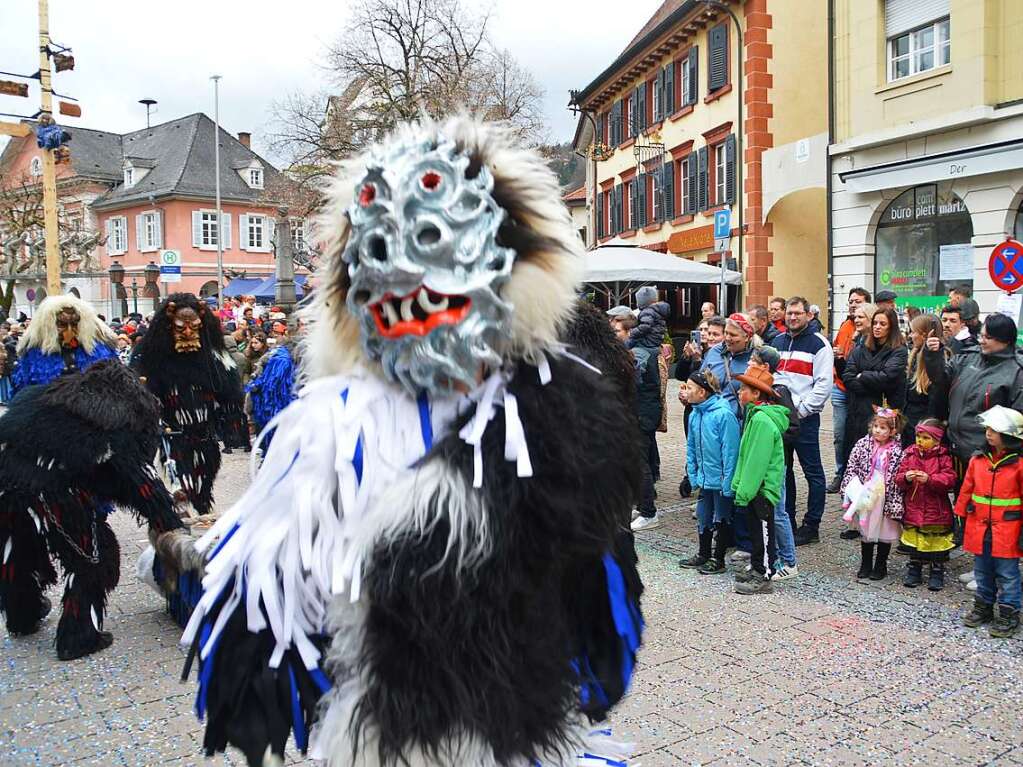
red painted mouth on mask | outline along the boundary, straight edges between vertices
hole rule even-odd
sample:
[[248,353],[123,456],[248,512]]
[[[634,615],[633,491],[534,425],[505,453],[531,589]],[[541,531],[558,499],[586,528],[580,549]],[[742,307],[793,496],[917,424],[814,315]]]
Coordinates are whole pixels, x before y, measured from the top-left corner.
[[471,307],[471,300],[464,296],[440,294],[425,287],[419,287],[407,295],[398,297],[388,294],[378,301],[369,306],[380,334],[384,338],[398,338],[408,335],[425,336],[438,326],[457,324],[467,315]]

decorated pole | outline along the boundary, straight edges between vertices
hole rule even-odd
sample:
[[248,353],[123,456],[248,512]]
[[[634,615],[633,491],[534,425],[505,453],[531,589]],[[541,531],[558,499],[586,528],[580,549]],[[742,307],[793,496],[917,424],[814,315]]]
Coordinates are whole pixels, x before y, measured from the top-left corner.
[[[61,271],[54,149],[44,149],[42,156],[43,173],[42,182],[44,213],[45,251],[47,283],[47,294],[56,296],[62,293],[60,275]],[[49,55],[48,0],[39,0],[39,37],[41,109],[40,123],[52,121],[51,65]]]

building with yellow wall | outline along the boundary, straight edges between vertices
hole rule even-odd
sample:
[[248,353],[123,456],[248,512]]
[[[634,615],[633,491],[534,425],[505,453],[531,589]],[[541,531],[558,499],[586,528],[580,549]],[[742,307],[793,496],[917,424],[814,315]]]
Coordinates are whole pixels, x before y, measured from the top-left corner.
[[891,289],[906,303],[932,307],[942,304],[950,286],[971,284],[983,312],[995,311],[999,296],[986,270],[991,249],[1008,235],[1023,236],[1023,46],[1023,3],[1018,0],[834,0],[834,139],[830,150],[832,161],[833,302],[841,311],[849,288],[862,285],[873,291]]
[[[801,294],[822,305],[827,293],[826,194],[828,133],[827,0],[735,0],[714,4],[698,0],[666,0],[616,59],[586,87],[573,93],[573,106],[582,112],[575,139],[576,148],[591,155],[586,187],[590,247],[615,238],[701,262],[721,263],[713,238],[713,212],[731,207],[733,228],[728,251],[744,276],[743,304],[767,303],[771,296]],[[715,288],[703,288],[700,293],[682,289],[671,294],[677,317],[697,317],[701,300],[717,298]],[[744,90],[741,136],[738,116],[740,61]],[[741,203],[744,235],[740,246],[739,211]]]

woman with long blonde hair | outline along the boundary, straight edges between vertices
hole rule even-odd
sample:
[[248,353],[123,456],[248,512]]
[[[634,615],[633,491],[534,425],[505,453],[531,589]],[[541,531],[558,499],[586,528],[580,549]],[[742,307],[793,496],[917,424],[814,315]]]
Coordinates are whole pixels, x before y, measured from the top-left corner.
[[940,387],[935,387],[927,372],[924,360],[925,343],[928,337],[942,337],[942,324],[935,314],[925,313],[917,316],[910,322],[909,342],[910,350],[907,366],[906,396],[904,414],[908,421],[902,433],[902,444],[904,448],[914,443],[916,425],[925,418],[937,418],[941,420],[947,417],[947,403]]

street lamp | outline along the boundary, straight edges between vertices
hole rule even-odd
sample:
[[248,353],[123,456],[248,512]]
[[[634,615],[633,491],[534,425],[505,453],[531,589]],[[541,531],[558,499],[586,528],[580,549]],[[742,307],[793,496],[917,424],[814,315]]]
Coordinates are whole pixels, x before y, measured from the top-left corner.
[[109,268],[108,273],[111,284],[111,319],[116,316],[127,313],[126,300],[122,305],[124,308],[124,312],[119,312],[118,303],[120,298],[122,302],[126,297],[126,293],[123,286],[125,271],[124,267],[115,260]]
[[143,295],[153,298],[153,306],[154,312],[158,307],[160,293],[158,285],[161,272],[159,267],[151,260],[144,269],[145,285]]

